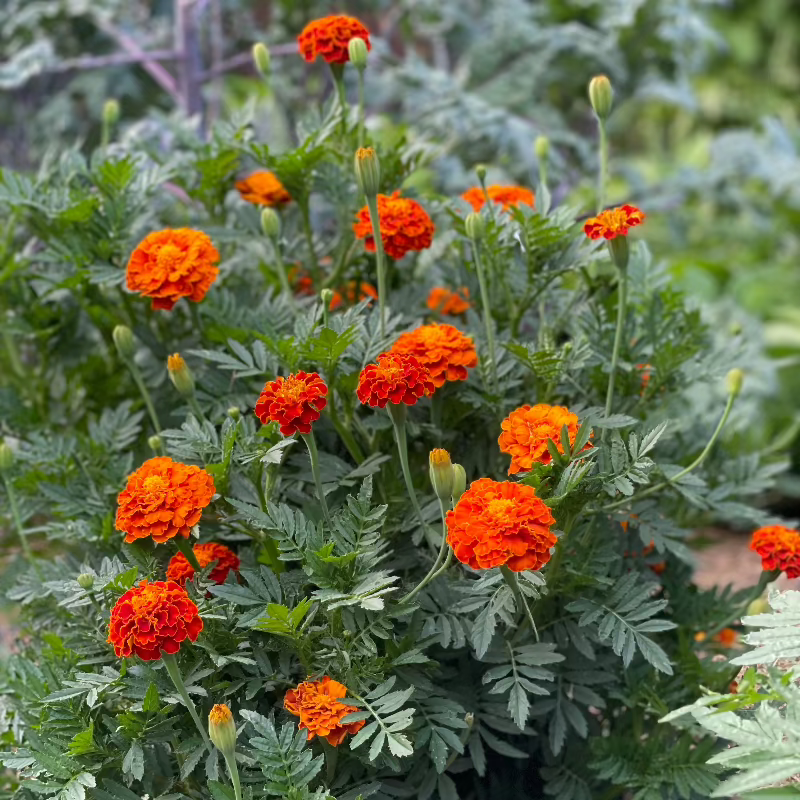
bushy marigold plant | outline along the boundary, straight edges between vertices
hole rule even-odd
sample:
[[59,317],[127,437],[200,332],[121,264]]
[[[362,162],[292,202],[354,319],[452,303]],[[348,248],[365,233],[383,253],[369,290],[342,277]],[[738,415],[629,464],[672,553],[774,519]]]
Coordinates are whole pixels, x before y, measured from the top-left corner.
[[11,311],[3,320],[2,514],[18,546],[7,568],[8,597],[20,606],[22,634],[0,673],[0,727],[5,796],[133,800],[134,796],[248,799],[560,797],[705,797],[718,783],[713,737],[656,723],[664,712],[731,681],[731,668],[716,659],[733,642],[741,611],[764,587],[741,593],[701,591],[692,584],[688,535],[696,523],[710,518],[762,529],[753,545],[768,571],[793,571],[797,535],[749,502],[782,466],[733,446],[758,406],[740,403],[744,341],[711,329],[648,255],[645,211],[626,204],[595,211],[553,204],[546,179],[531,187],[462,187],[468,194],[419,195],[405,179],[419,167],[436,174],[419,143],[401,136],[365,149],[364,108],[348,96],[350,39],[370,42],[368,29],[348,16],[312,21],[297,40],[301,56],[329,63],[334,101],[297,127],[297,147],[282,153],[257,139],[253,120],[241,115],[201,137],[170,121],[134,129],[86,159],[74,152],[47,161],[36,175],[2,173],[0,204],[10,220],[0,260],[0,277]]

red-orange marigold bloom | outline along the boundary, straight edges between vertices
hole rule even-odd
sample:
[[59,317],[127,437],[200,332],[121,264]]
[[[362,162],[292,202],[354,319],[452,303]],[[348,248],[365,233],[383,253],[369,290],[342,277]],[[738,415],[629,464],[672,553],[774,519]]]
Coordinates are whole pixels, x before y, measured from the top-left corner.
[[[400,197],[399,189],[390,196],[377,194],[377,202],[382,240],[386,255],[398,260],[410,252],[426,249],[432,245],[434,230],[433,221],[419,203],[412,199]],[[357,214],[357,220],[353,227],[356,237],[365,240],[366,251],[375,252],[375,245],[368,206],[364,206]]]
[[175,462],[170,457],[156,457],[150,459],[129,476],[126,488],[119,494],[115,526],[118,530],[126,533],[125,542],[130,543],[138,539],[151,537],[155,543],[163,543],[178,535],[188,538],[193,527],[199,523],[204,508],[210,503],[215,491],[213,477],[202,468]]
[[[509,186],[491,185],[486,188],[486,193],[494,204],[500,204],[504,211],[522,205],[534,206],[535,202],[534,192],[526,188],[517,186]],[[483,189],[479,187],[474,187],[463,193],[462,198],[472,207],[474,211],[478,212],[484,207],[486,198]]]
[[[236,554],[226,546],[218,543],[194,544],[193,551],[200,566],[204,568],[213,562],[217,562],[209,574],[211,580],[218,584],[224,583],[230,570],[238,572],[240,565],[240,560]],[[177,553],[171,559],[168,565],[166,573],[167,579],[184,586],[187,580],[193,580],[195,570],[183,553]]]
[[561,432],[564,425],[568,428],[570,445],[574,443],[579,427],[579,418],[565,407],[538,404],[534,406],[526,405],[514,410],[501,424],[502,432],[497,441],[501,451],[511,455],[512,459],[509,471],[511,475],[531,470],[534,463],[549,464],[553,461],[546,443],[552,439],[560,454],[564,452],[561,440]]
[[235,186],[244,200],[253,204],[274,207],[279,207],[291,202],[291,196],[274,173],[266,170],[261,170],[253,173],[246,178],[236,182]]
[[361,403],[374,407],[384,408],[387,403],[413,405],[422,397],[433,393],[435,387],[428,369],[414,356],[389,352],[379,355],[376,364],[369,364],[361,372],[357,389],[357,395]]
[[653,372],[653,366],[648,363],[641,363],[636,365],[636,369],[640,372],[641,394],[644,394],[650,382]]
[[204,626],[196,606],[182,587],[171,581],[150,583],[143,579],[138,587],[134,587],[121,596],[111,611],[108,641],[113,645],[117,657],[127,657],[136,655],[147,662],[161,659],[161,651],[171,654],[177,653],[182,642],[188,637],[194,643]]
[[475,481],[459,500],[454,510],[447,512],[447,539],[457,559],[475,569],[488,569],[506,564],[512,571],[538,570],[550,560],[550,549],[556,544],[557,539],[550,529],[555,522],[549,508],[537,495],[532,487],[511,482],[497,482],[486,477]]
[[800,577],[800,532],[781,525],[774,525],[761,528],[753,532],[750,548],[762,557],[762,568],[769,571],[779,569],[784,572],[790,579]]
[[344,64],[349,61],[348,44],[352,38],[359,38],[364,39],[368,52],[371,48],[368,29],[358,20],[348,15],[333,15],[310,21],[297,38],[299,52],[307,62],[313,62],[319,55],[329,64]]
[[350,281],[345,286],[334,292],[329,305],[329,310],[334,311],[342,307],[344,304],[353,305],[364,300],[374,300],[378,299],[378,293],[376,288],[372,285],[368,283],[360,281]]
[[187,297],[194,302],[200,303],[220,272],[216,265],[221,257],[206,233],[186,228],[175,229],[167,229],[149,234],[134,250],[127,265],[127,288],[152,299],[152,309],[171,310],[177,301],[183,297]]
[[303,296],[309,296],[314,294],[314,287],[313,280],[309,272],[298,266],[294,266],[289,269],[287,277],[296,295]]
[[290,713],[300,718],[299,730],[308,729],[308,741],[317,736],[324,738],[333,746],[341,744],[347,734],[355,734],[365,725],[364,720],[342,725],[342,719],[360,709],[342,703],[341,699],[346,696],[347,688],[342,684],[325,675],[321,681],[306,681],[286,693],[284,700],[284,708]]
[[603,238],[610,240],[620,236],[627,236],[629,229],[643,223],[646,217],[641,210],[631,205],[624,205],[617,208],[600,212],[597,216],[587,220],[584,226],[584,232],[592,240]]
[[301,371],[294,375],[289,375],[286,379],[281,376],[265,384],[255,408],[255,414],[264,425],[272,421],[280,423],[280,432],[286,437],[296,433],[307,434],[311,432],[311,424],[320,418],[320,413],[327,404],[328,388],[318,373],[308,373]]
[[713,640],[721,645],[725,648],[732,648],[737,643],[738,635],[734,629],[726,627],[713,636]]
[[421,326],[413,331],[401,335],[391,348],[391,353],[412,355],[429,370],[434,386],[439,389],[447,381],[467,380],[469,368],[474,367],[479,363],[473,340],[451,325],[443,324],[431,324]]
[[427,307],[432,311],[442,314],[455,316],[463,314],[471,308],[469,300],[470,295],[468,287],[462,287],[454,291],[440,287],[436,287],[431,290],[428,296],[427,303]]

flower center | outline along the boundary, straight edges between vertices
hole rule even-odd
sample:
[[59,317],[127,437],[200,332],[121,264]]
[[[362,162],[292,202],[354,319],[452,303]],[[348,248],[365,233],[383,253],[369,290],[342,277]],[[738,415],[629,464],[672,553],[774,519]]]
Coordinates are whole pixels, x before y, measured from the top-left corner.
[[159,269],[166,273],[171,273],[180,268],[184,261],[184,254],[179,247],[173,244],[165,244],[159,250],[156,257],[156,262]]
[[159,499],[165,494],[168,487],[167,481],[159,475],[150,475],[144,481],[143,486],[144,492],[148,500],[152,502]]
[[490,501],[487,508],[488,514],[495,519],[499,521],[504,520],[508,517],[514,506],[514,502],[509,499],[498,498]]
[[617,233],[627,231],[628,227],[628,215],[621,207],[603,212],[600,216],[605,226],[610,230]]
[[281,395],[286,401],[293,402],[297,402],[308,388],[305,382],[294,379],[285,380],[281,388]]

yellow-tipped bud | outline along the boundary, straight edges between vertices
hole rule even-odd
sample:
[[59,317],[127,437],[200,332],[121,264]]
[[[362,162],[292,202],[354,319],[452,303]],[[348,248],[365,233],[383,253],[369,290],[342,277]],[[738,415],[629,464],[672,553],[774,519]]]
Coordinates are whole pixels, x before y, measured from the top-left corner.
[[135,350],[135,346],[134,335],[130,328],[124,325],[116,325],[112,332],[112,337],[117,350],[120,356],[124,359],[129,359],[133,357]]
[[170,378],[177,390],[183,395],[187,396],[194,393],[195,385],[193,376],[182,356],[178,353],[168,356],[167,367]]
[[80,587],[85,590],[88,590],[92,588],[94,584],[94,576],[89,573],[81,573],[77,578],[77,582]]
[[467,215],[465,222],[465,229],[469,238],[475,241],[480,241],[483,237],[485,233],[485,222],[483,216],[478,212],[472,212]]
[[738,396],[741,391],[745,375],[744,371],[739,368],[734,368],[729,371],[726,377],[726,389],[729,395],[734,397]]
[[380,166],[378,157],[374,149],[369,148],[359,148],[356,152],[354,162],[356,178],[359,187],[364,194],[368,197],[372,197],[378,194],[380,186]]
[[550,140],[544,136],[538,136],[534,142],[534,152],[537,158],[540,162],[545,161],[548,159],[550,151]]
[[606,120],[610,114],[613,103],[613,89],[610,81],[608,77],[604,75],[599,75],[592,78],[589,84],[588,92],[591,105],[595,113],[600,120]]
[[457,503],[466,490],[466,473],[464,468],[461,464],[454,463],[452,466],[453,477],[452,494],[452,499],[454,503]]
[[148,439],[148,446],[155,452],[160,452],[163,445],[163,441],[159,435],[151,435]]
[[261,215],[261,227],[265,235],[271,239],[275,240],[280,237],[281,229],[281,221],[277,212],[272,207],[267,207],[262,210]]
[[482,164],[476,166],[475,171],[477,177],[480,183],[483,184],[485,180],[487,172],[486,166]]
[[329,309],[334,296],[333,290],[329,288],[325,288],[320,291],[320,299],[325,309]]
[[443,501],[450,499],[452,494],[453,480],[453,472],[451,458],[447,450],[441,449],[433,449],[429,455],[429,476],[435,492],[438,498]]
[[214,745],[226,756],[232,757],[235,751],[237,734],[232,712],[226,704],[218,704],[213,706],[208,717],[208,726],[209,736]]
[[14,461],[14,453],[10,446],[5,441],[0,444],[0,471],[7,471],[12,468]]
[[769,612],[771,609],[769,603],[765,597],[759,597],[750,602],[747,608],[746,615],[757,615]]
[[105,102],[103,108],[103,117],[104,123],[108,126],[112,126],[118,121],[120,114],[120,106],[118,101],[112,98]]
[[252,52],[253,61],[256,69],[263,77],[267,77],[271,69],[271,59],[269,51],[265,44],[260,42],[253,45]]
[[366,43],[361,37],[354,37],[348,41],[348,53],[351,64],[360,70],[364,70],[367,66],[368,50]]

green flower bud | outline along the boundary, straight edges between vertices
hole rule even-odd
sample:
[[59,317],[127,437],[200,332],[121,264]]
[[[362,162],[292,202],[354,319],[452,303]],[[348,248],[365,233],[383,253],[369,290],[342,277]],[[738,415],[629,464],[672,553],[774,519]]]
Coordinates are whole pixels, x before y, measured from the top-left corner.
[[348,53],[350,62],[359,70],[363,70],[367,67],[368,51],[366,43],[361,37],[354,37],[348,41]]
[[329,309],[334,296],[333,290],[329,288],[325,288],[320,291],[320,299],[322,303],[324,308]]
[[265,44],[260,42],[253,45],[252,50],[252,55],[255,67],[262,77],[267,77],[271,69],[271,59],[269,51]]
[[454,478],[450,454],[445,449],[433,449],[429,455],[429,475],[431,483],[438,498],[443,501],[451,499]]
[[14,461],[14,453],[10,446],[5,441],[0,444],[0,472],[8,471],[12,468]]
[[81,573],[77,578],[77,582],[80,587],[85,590],[89,590],[93,587],[94,583],[94,576],[89,573]]
[[611,258],[620,271],[624,271],[627,267],[629,262],[630,250],[627,236],[617,236],[607,242]]
[[477,212],[472,212],[467,215],[465,222],[465,229],[468,237],[474,241],[480,241],[483,237],[485,233],[485,221],[481,214]]
[[151,435],[148,439],[148,446],[155,452],[160,452],[163,446],[163,442],[160,436],[156,435]]
[[732,336],[739,336],[742,332],[743,329],[741,323],[737,321],[732,324],[730,328],[730,332]]
[[226,704],[218,704],[213,706],[208,717],[208,726],[209,736],[214,745],[227,757],[233,757],[235,752],[237,732],[232,713]]
[[750,602],[747,608],[746,615],[757,615],[771,611],[770,610],[770,606],[768,601],[763,597],[759,597]]
[[604,75],[599,75],[592,78],[589,84],[588,92],[591,105],[595,113],[600,120],[606,120],[610,114],[613,102],[613,91],[611,83],[608,77]]
[[454,463],[452,466],[453,477],[452,494],[452,499],[454,503],[457,503],[466,490],[466,473],[464,468],[462,465]]
[[380,187],[380,166],[378,158],[373,148],[359,148],[356,152],[354,161],[356,178],[359,187],[364,194],[368,197],[372,197],[377,195]]
[[261,215],[261,226],[265,235],[274,241],[279,238],[281,231],[281,221],[277,212],[272,207],[267,207],[262,210]]
[[122,358],[127,360],[133,357],[135,350],[135,343],[133,333],[130,328],[124,325],[117,325],[113,330],[112,337],[117,350],[119,354]]
[[227,415],[234,420],[237,420],[241,418],[241,413],[239,407],[230,407],[227,411]]
[[745,375],[744,371],[739,368],[734,368],[729,371],[726,377],[726,389],[729,395],[735,397],[740,394]]
[[539,136],[535,139],[534,146],[534,152],[537,158],[540,162],[548,160],[550,149],[550,142],[548,138],[544,136]]
[[193,376],[186,363],[180,354],[176,353],[168,357],[167,367],[170,378],[176,388],[182,395],[187,396],[194,393],[195,385]]
[[475,171],[477,177],[480,183],[483,184],[485,180],[487,172],[486,166],[482,164],[476,166]]
[[118,101],[112,98],[107,100],[104,104],[103,109],[103,121],[108,126],[112,126],[118,121],[120,114],[120,106]]

